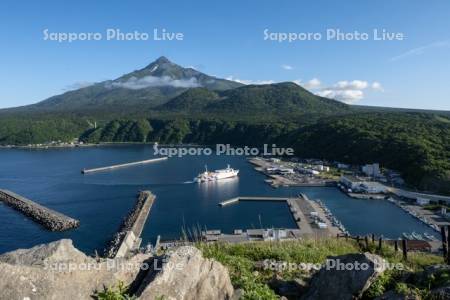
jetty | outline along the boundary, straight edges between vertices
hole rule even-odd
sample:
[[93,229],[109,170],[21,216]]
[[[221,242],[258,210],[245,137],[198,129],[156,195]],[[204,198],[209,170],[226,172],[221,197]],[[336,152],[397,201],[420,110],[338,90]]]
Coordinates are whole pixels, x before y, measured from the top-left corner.
[[90,169],[84,169],[80,172],[83,174],[98,172],[111,170],[139,165],[162,161],[168,159],[168,157],[159,157],[161,158],[157,158],[140,161],[133,162],[108,166]]
[[0,190],[0,200],[4,202],[7,205],[29,217],[33,220],[47,229],[51,231],[62,231],[78,227],[80,223],[78,220],[74,219],[56,211],[43,206],[35,202],[8,190]]
[[139,249],[142,241],[140,237],[145,224],[156,196],[149,191],[141,191],[138,196],[138,199],[133,208],[120,227],[118,232],[113,237],[105,251],[105,256],[109,258],[115,258],[126,257],[131,251]]
[[224,206],[237,203],[237,202],[242,201],[283,201],[285,202],[292,198],[286,197],[268,197],[264,196],[260,197],[255,196],[253,197],[246,197],[238,196],[240,197],[232,198],[230,199],[219,203],[219,206]]

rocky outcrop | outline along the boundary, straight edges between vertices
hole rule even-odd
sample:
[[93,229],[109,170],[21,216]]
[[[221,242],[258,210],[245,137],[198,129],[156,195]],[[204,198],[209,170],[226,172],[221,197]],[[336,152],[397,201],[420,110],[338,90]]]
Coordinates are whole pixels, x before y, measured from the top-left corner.
[[0,299],[91,299],[96,291],[102,291],[106,287],[113,286],[121,282],[130,287],[130,294],[140,295],[140,299],[153,299],[164,295],[166,299],[230,299],[233,294],[233,288],[227,270],[218,262],[203,258],[200,251],[193,247],[182,247],[174,252],[162,257],[153,257],[149,254],[138,254],[128,259],[95,259],[87,256],[74,247],[71,240],[62,240],[37,246],[30,249],[13,251],[0,256]]
[[189,300],[230,299],[233,295],[233,288],[226,268],[219,263],[215,261],[203,258],[201,253],[197,248],[185,246],[178,248],[175,252],[168,256],[154,258],[154,265],[160,266],[155,270],[150,271],[137,294],[139,299],[148,300],[152,300],[162,296],[164,299]]
[[362,254],[350,254],[341,256],[329,257],[325,266],[312,278],[309,289],[302,297],[303,300],[316,299],[327,300],[344,299],[359,299],[371,284],[385,269],[386,263],[382,258],[376,255],[368,253]]
[[128,285],[135,280],[140,270],[139,265],[149,257],[149,255],[138,255],[126,261],[122,260],[104,260],[100,262],[83,254],[73,246],[71,240],[61,240],[51,243],[37,246],[27,250],[17,250],[0,256],[0,299],[91,299],[95,291],[101,291],[104,287],[115,285],[120,281]]
[[74,247],[72,241],[68,239],[64,239],[52,243],[39,245],[29,249],[20,249],[0,255],[0,262],[8,263],[12,265],[35,266],[43,266],[54,263],[91,263],[96,261]]

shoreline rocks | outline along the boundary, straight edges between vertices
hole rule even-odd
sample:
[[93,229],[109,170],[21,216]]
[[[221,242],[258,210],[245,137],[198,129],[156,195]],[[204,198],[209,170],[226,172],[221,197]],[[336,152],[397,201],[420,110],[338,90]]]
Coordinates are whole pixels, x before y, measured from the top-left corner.
[[48,208],[26,198],[7,190],[0,190],[0,200],[4,202],[7,205],[29,217],[46,228],[51,231],[63,231],[74,228],[78,227],[81,223],[77,220],[72,218]]

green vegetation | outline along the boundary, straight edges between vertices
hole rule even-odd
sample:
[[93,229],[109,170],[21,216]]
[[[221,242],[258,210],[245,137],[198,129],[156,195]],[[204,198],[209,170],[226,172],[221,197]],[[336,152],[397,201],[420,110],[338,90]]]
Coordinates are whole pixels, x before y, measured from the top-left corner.
[[301,114],[319,114],[324,115],[332,113],[346,113],[352,109],[347,105],[330,99],[319,97],[299,86],[293,83],[286,82],[269,85],[253,85],[245,86],[220,92],[215,92],[204,89],[192,89],[171,100],[167,103],[156,109],[164,111],[164,110],[177,111],[182,114],[188,114],[194,112],[201,112],[204,114],[228,115],[237,114],[241,116],[252,116],[262,114],[276,115],[281,117],[292,116],[297,116]]
[[134,296],[130,296],[128,293],[128,289],[123,282],[120,281],[116,286],[105,287],[103,291],[95,293],[93,297],[98,300],[131,300],[138,299]]
[[[401,290],[405,292],[417,291],[422,295],[426,295],[430,289],[447,283],[449,273],[445,270],[429,277],[418,277],[426,266],[444,263],[441,257],[425,253],[409,253],[406,263],[402,258],[401,252],[395,252],[391,246],[384,245],[381,250],[377,250],[376,243],[372,244],[367,249],[351,240],[329,238],[331,239],[306,240],[277,243],[265,242],[257,242],[241,244],[206,244],[202,243],[198,245],[205,257],[212,258],[222,263],[228,268],[233,286],[244,290],[244,299],[278,299],[278,297],[270,287],[270,281],[275,275],[281,280],[289,281],[296,278],[307,279],[311,275],[309,271],[286,267],[278,270],[261,267],[265,260],[298,264],[323,264],[328,256],[341,255],[368,251],[380,255],[390,263],[403,263],[404,270],[387,271],[375,281],[364,295],[366,299],[372,299],[381,295],[385,292],[392,289]],[[405,274],[412,274],[407,282],[403,281]]]
[[[264,268],[257,268],[257,262],[261,262],[267,259],[272,260],[298,264],[303,263],[323,263],[327,256],[353,253],[358,251],[356,244],[335,239],[323,239],[321,240],[310,240],[278,243],[260,242],[241,244],[199,244],[199,248],[203,251],[203,255],[209,258],[213,258],[223,264],[228,268],[233,286],[245,290],[243,299],[278,299],[273,290],[271,290],[267,284],[276,272],[269,270],[264,270]],[[284,280],[292,279],[304,275],[301,270],[285,270],[280,274]]]

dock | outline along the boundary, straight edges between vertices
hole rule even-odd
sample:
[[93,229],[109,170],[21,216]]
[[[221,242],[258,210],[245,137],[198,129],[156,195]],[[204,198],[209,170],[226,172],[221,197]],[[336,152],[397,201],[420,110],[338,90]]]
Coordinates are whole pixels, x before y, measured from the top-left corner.
[[255,196],[253,197],[246,197],[238,196],[240,197],[233,198],[219,203],[219,206],[224,206],[237,203],[237,202],[242,201],[283,201],[285,202],[292,198],[284,197],[268,197],[264,196],[260,197]]
[[160,157],[162,158],[157,158],[140,161],[133,162],[108,166],[90,169],[84,169],[80,172],[83,174],[98,172],[111,170],[139,165],[162,161],[168,159],[168,157]]
[[109,245],[105,251],[105,256],[112,258],[126,257],[131,252],[138,249],[140,247],[142,240],[140,237],[153,204],[156,197],[149,191],[141,191],[135,205],[122,224],[118,232],[114,236]]
[[0,200],[2,201],[7,205],[29,217],[33,220],[47,229],[51,231],[62,231],[78,227],[80,223],[78,220],[74,219],[56,211],[41,205],[33,201],[8,190],[0,190]]
[[[229,199],[219,203],[221,207],[239,203],[241,201],[266,201],[285,202],[288,206],[290,212],[293,218],[297,228],[293,228],[288,230],[294,230],[299,237],[314,237],[335,236],[339,233],[342,233],[340,229],[336,227],[326,218],[325,213],[320,206],[308,198],[306,194],[301,194],[296,197],[279,197],[257,196],[253,196],[249,197],[245,196],[240,196]],[[316,221],[317,217],[324,221],[327,226],[325,228],[321,228],[318,226]],[[235,235],[229,240],[240,240],[247,235],[243,233],[241,234]],[[218,238],[221,239],[218,235],[206,235],[207,240],[211,241]]]

